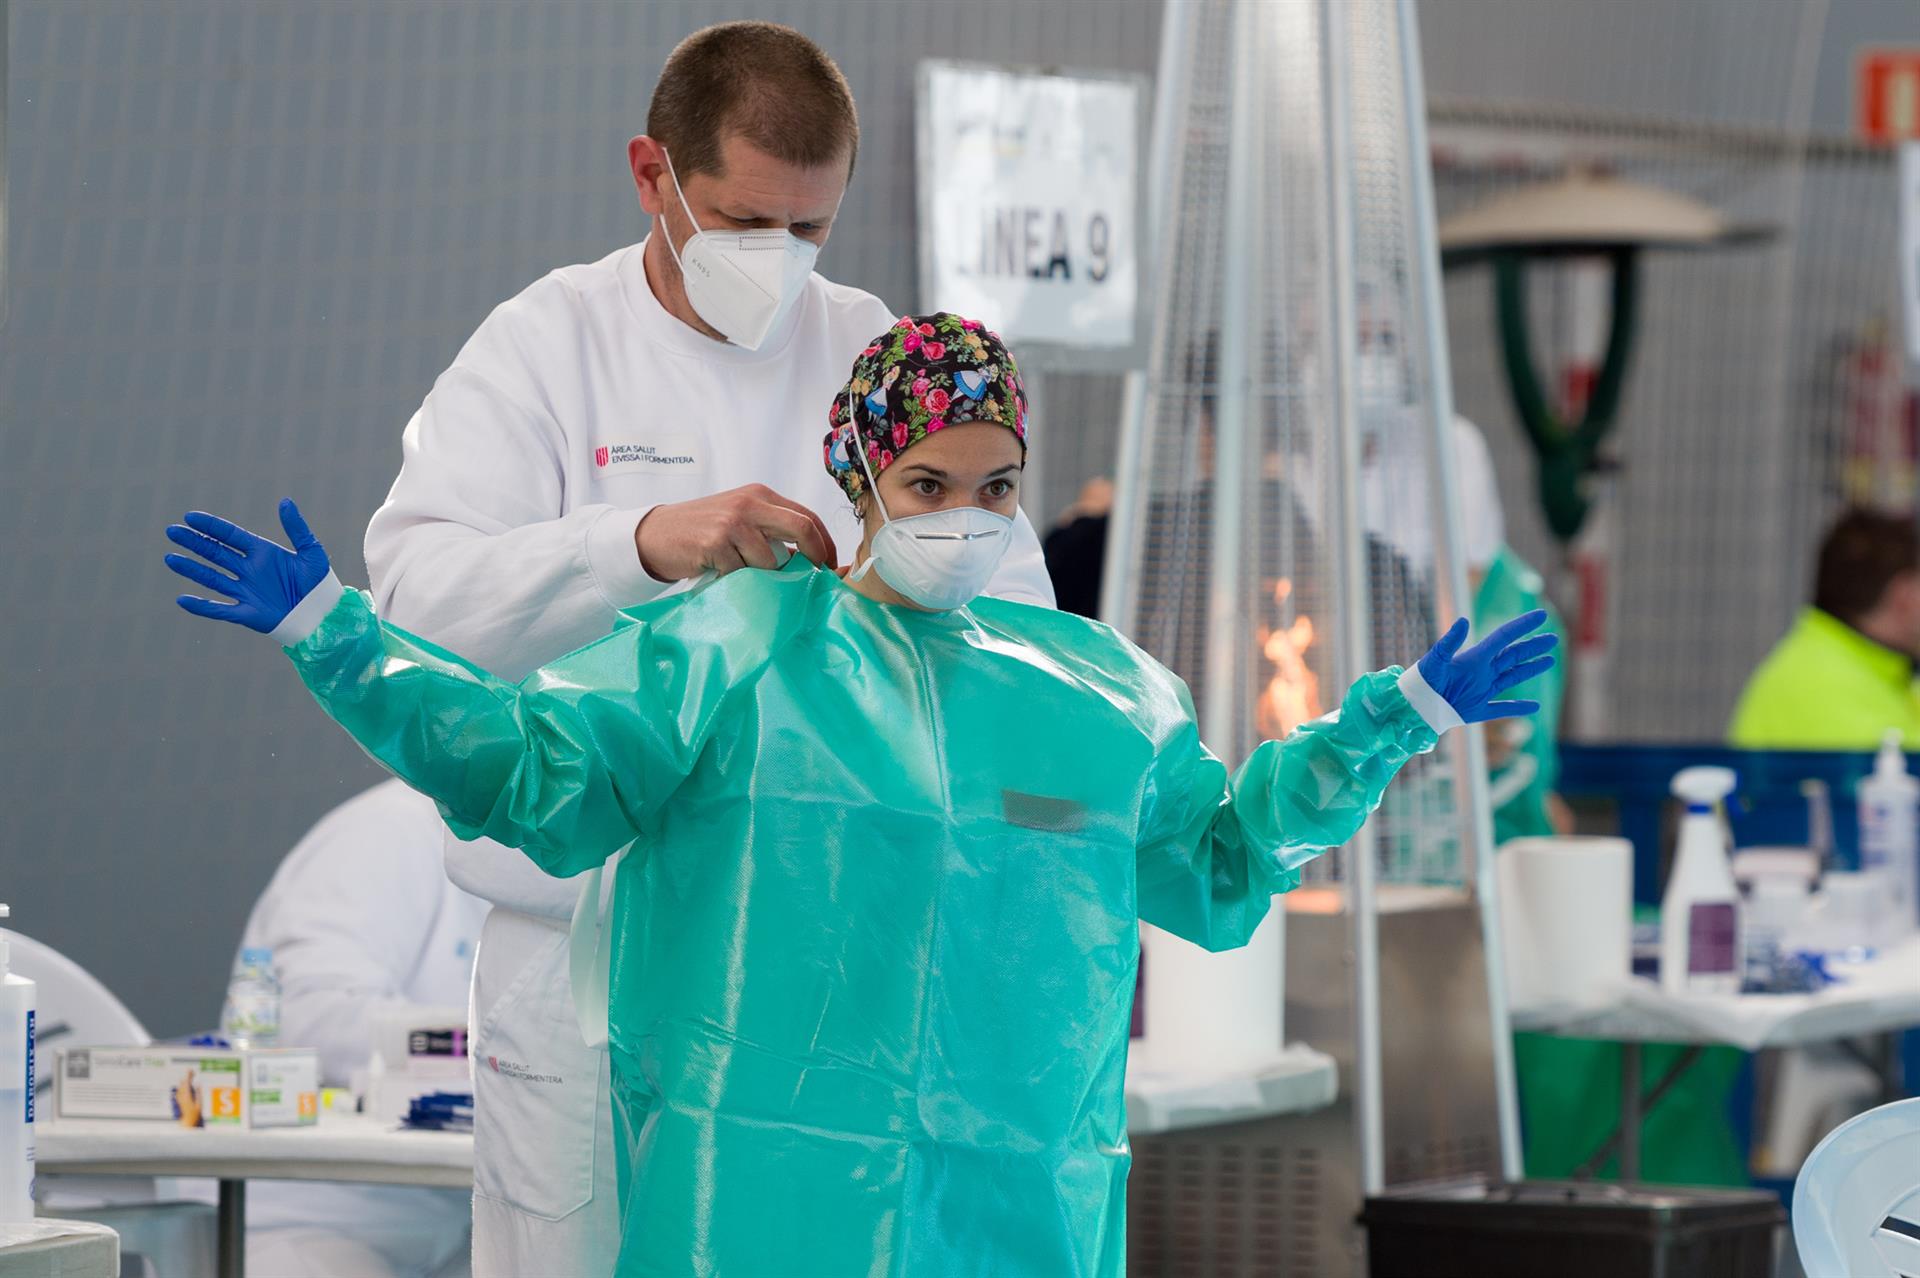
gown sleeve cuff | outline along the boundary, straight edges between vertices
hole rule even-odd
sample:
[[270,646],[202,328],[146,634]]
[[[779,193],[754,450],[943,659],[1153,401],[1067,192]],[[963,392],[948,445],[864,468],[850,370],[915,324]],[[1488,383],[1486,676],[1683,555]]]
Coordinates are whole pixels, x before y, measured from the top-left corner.
[[654,508],[650,506],[636,509],[609,509],[591,523],[585,535],[585,558],[596,588],[607,605],[617,611],[648,602],[663,593],[670,585],[652,578],[641,563],[635,539],[638,526]]
[[270,633],[270,638],[285,649],[297,646],[316,630],[346,590],[336,575],[330,571],[326,577],[304,596]]
[[1398,687],[1402,694],[1437,736],[1464,725],[1464,720],[1444,698],[1424,679],[1416,664],[1406,668],[1398,680]]

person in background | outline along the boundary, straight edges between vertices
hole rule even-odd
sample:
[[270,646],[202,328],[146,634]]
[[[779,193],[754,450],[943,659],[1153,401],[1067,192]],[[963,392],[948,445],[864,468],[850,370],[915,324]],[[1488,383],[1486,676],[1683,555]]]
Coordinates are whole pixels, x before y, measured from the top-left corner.
[[1820,547],[1812,601],[1754,672],[1741,695],[1729,728],[1729,744],[1746,749],[1805,750],[1874,750],[1889,730],[1898,730],[1907,749],[1920,748],[1920,696],[1916,696],[1913,665],[1920,654],[1920,548],[1914,519],[1855,509],[1845,512],[1830,528]]
[[[851,89],[828,54],[794,29],[765,22],[728,22],[693,33],[669,54],[653,91],[644,134],[630,139],[624,161],[652,231],[643,242],[549,274],[491,312],[436,383],[402,435],[403,468],[364,538],[370,582],[381,616],[512,680],[611,632],[624,610],[650,602],[708,574],[775,566],[783,542],[817,564],[838,565],[862,532],[817,458],[821,419],[854,356],[898,317],[880,299],[814,273],[855,169],[859,130]],[[487,838],[446,843],[447,874],[491,903],[473,979],[474,1058],[519,1062],[525,1069],[476,1071],[474,1265],[479,1275],[606,1274],[620,1242],[608,1055],[585,1044],[571,1010],[566,937],[579,889]],[[1033,527],[1020,515],[990,595],[1050,606],[1054,599]]]
[[[487,904],[446,880],[443,858],[444,827],[433,801],[390,779],[329,811],[290,852],[250,914],[241,945],[271,949],[282,990],[280,1043],[319,1051],[322,1086],[343,1086],[369,1063],[373,1014],[387,1008],[460,1006],[467,1003],[474,953]],[[247,1262],[249,1272],[269,1278],[450,1278],[470,1272],[471,1196],[457,1190],[258,1181],[249,1191]]]
[[[1403,557],[1415,579],[1425,581],[1435,570],[1436,517],[1431,505],[1426,416],[1391,395],[1403,394],[1403,380],[1386,372],[1395,362],[1373,356],[1362,344],[1360,420],[1361,438],[1360,512],[1364,529]],[[1550,614],[1546,630],[1565,639],[1565,626],[1547,596],[1543,577],[1509,545],[1497,476],[1484,434],[1473,422],[1456,413],[1445,436],[1456,497],[1474,632],[1481,635],[1513,617],[1542,608]],[[1495,846],[1517,837],[1571,832],[1571,814],[1555,791],[1559,773],[1558,727],[1564,695],[1564,668],[1556,667],[1528,689],[1527,696],[1542,703],[1538,717],[1489,724],[1486,739]],[[1379,383],[1387,383],[1389,398],[1374,398]]]
[[[1531,719],[1502,721],[1488,726],[1486,735],[1490,798],[1496,847],[1514,838],[1572,833],[1573,815],[1556,791],[1560,767],[1558,731],[1565,690],[1565,669],[1556,666],[1527,689],[1526,696],[1541,703],[1541,712]],[[1542,576],[1505,541],[1503,519],[1489,466],[1484,483],[1483,501],[1477,511],[1463,511],[1464,545],[1474,631],[1482,634],[1516,616],[1542,608],[1549,614],[1545,630],[1566,640],[1564,623],[1548,597]],[[1479,432],[1462,418],[1456,418],[1456,434],[1464,430],[1479,442]],[[1455,458],[1460,469],[1469,452]],[[1481,440],[1478,455],[1487,457]]]
[[1104,476],[1087,480],[1074,504],[1066,510],[1042,542],[1045,560],[1060,610],[1091,619],[1099,619],[1107,532],[1114,491],[1112,481]]

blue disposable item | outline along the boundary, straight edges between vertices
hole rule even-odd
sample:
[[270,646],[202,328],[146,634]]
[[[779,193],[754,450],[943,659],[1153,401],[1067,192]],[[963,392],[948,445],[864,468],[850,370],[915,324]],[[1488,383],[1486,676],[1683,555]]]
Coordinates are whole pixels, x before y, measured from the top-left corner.
[[405,1126],[425,1130],[472,1131],[475,1099],[471,1093],[435,1092],[415,1098],[410,1102],[408,1112],[403,1121]]
[[1843,979],[1831,973],[1827,966],[1828,956],[1822,953],[1802,950],[1778,955],[1764,973],[1751,969],[1741,992],[1749,994],[1795,994],[1816,992]]
[[271,633],[306,595],[330,574],[329,558],[291,499],[282,499],[279,509],[280,520],[294,547],[291,551],[215,515],[191,511],[184,516],[185,523],[168,526],[167,538],[200,558],[170,553],[164,558],[167,566],[182,577],[233,602],[183,595],[176,600],[181,608],[198,616],[232,622],[262,633]]
[[451,1113],[464,1110],[470,1113],[474,1104],[474,1096],[470,1093],[434,1092],[414,1098],[410,1103],[410,1111],[424,1113],[430,1112]]
[[1559,642],[1557,634],[1529,635],[1547,622],[1550,614],[1539,608],[1504,623],[1471,648],[1460,651],[1469,631],[1469,620],[1460,617],[1417,665],[1427,684],[1448,703],[1466,724],[1534,714],[1541,708],[1536,700],[1497,700],[1500,694],[1552,670],[1556,663],[1550,654]]

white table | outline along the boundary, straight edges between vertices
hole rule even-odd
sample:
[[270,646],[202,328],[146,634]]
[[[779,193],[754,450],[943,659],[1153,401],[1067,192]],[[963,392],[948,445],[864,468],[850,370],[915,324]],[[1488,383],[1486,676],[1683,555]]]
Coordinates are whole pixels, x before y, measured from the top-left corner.
[[45,1120],[36,1124],[37,1169],[51,1173],[209,1177],[219,1181],[218,1248],[220,1278],[240,1278],[245,1269],[245,1186],[248,1179],[339,1181],[466,1189],[472,1185],[473,1141],[470,1134],[396,1130],[392,1123],[364,1117],[338,1116],[311,1127],[258,1130],[184,1128],[172,1123],[130,1120]]
[[1337,1066],[1330,1056],[1302,1045],[1291,1045],[1267,1060],[1245,1068],[1209,1074],[1160,1074],[1130,1065],[1126,1088],[1129,1135],[1140,1136],[1309,1111],[1332,1104],[1337,1094]]
[[[245,1186],[248,1179],[339,1181],[452,1188],[472,1187],[473,1139],[469,1134],[398,1130],[390,1123],[365,1117],[335,1116],[312,1127],[259,1130],[184,1128],[168,1123],[125,1120],[48,1120],[37,1123],[38,1167],[49,1173],[209,1177],[219,1181],[219,1278],[240,1278],[244,1271]],[[1337,1088],[1336,1067],[1330,1056],[1296,1045],[1245,1069],[1202,1075],[1166,1075],[1130,1069],[1126,1091],[1130,1134],[1142,1135],[1317,1109],[1333,1102]]]
[[114,1230],[102,1224],[39,1217],[31,1222],[0,1225],[0,1272],[11,1278],[118,1278],[120,1263],[119,1239]]
[[[1769,995],[1690,995],[1670,993],[1648,978],[1628,978],[1600,998],[1584,1003],[1514,1007],[1510,1013],[1513,1028],[1567,1037],[1622,1042],[1621,1127],[1590,1163],[1601,1162],[1619,1144],[1623,1178],[1637,1180],[1639,1169],[1639,1121],[1645,1109],[1665,1095],[1706,1045],[1725,1045],[1753,1051],[1890,1033],[1920,1025],[1920,937],[1913,937],[1869,963],[1831,968],[1843,981],[1814,993]],[[1642,1100],[1643,1044],[1674,1043],[1692,1047]]]

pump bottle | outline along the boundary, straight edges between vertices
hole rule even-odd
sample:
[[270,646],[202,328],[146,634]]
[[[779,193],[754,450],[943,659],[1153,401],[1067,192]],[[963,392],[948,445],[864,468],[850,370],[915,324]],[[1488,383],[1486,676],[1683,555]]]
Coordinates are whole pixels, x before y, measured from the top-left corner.
[[1920,851],[1920,781],[1907,773],[1898,730],[1885,736],[1872,774],[1859,786],[1860,870],[1881,875],[1891,908],[1881,917],[1893,919],[1885,939],[1895,942],[1920,927]]
[[1738,994],[1744,971],[1739,892],[1730,864],[1730,835],[1720,807],[1737,785],[1733,771],[1717,767],[1685,768],[1674,776],[1672,792],[1686,803],[1676,854],[1662,903],[1661,926],[1661,985],[1669,992],[1699,994]]
[[[33,1189],[35,1170],[35,982],[9,971],[9,935],[0,929],[0,1225],[26,1222],[34,1217]],[[9,917],[8,906],[0,905],[0,921]]]

